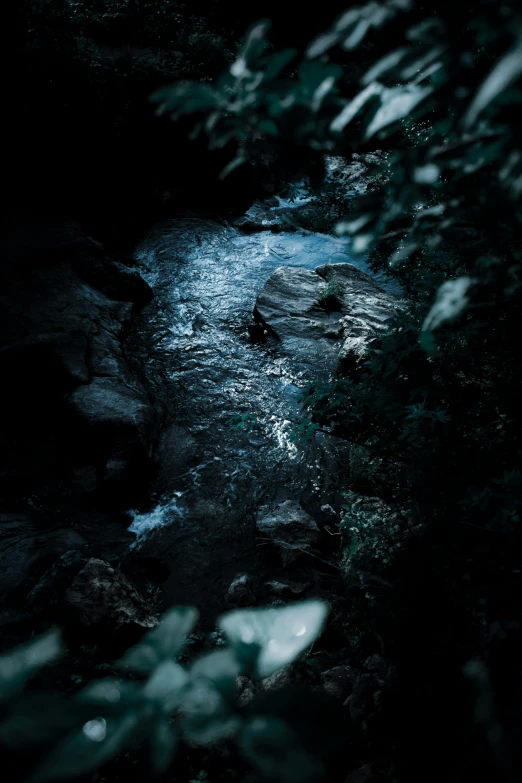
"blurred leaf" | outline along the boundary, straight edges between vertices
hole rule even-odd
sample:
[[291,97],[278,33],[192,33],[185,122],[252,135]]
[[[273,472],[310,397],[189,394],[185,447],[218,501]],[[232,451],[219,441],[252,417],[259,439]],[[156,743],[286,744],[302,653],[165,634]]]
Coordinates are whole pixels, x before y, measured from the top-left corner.
[[237,610],[224,615],[218,620],[218,626],[233,646],[258,645],[260,649],[257,659],[256,670],[257,677],[264,678],[269,676],[291,662],[319,636],[323,628],[328,612],[328,607],[324,602],[313,600],[298,603],[284,607],[267,609]]
[[266,134],[273,136],[279,135],[279,131],[274,121],[270,118],[264,118],[259,121],[257,127],[260,132]]
[[306,56],[311,59],[318,57],[325,53],[330,48],[339,42],[339,35],[335,32],[328,32],[317,37],[308,47],[306,51]]
[[149,739],[153,773],[159,775],[165,772],[168,768],[172,761],[177,748],[178,738],[176,731],[166,718],[159,718],[154,725]]
[[468,291],[472,284],[476,282],[474,279],[464,276],[454,280],[446,281],[439,289],[436,296],[436,299],[423,324],[423,331],[432,331],[444,323],[453,320],[463,312],[469,304]]
[[422,346],[426,353],[430,356],[436,355],[437,351],[437,347],[434,339],[433,332],[425,330],[421,332],[420,337],[420,342]]
[[324,770],[319,759],[306,751],[302,746],[296,733],[283,721],[277,718],[260,716],[254,718],[247,723],[241,733],[240,740],[242,750],[245,756],[266,780],[281,781],[288,783],[316,783],[323,778]]
[[57,660],[63,653],[63,648],[60,631],[56,630],[51,630],[28,643],[21,645],[0,657],[0,701],[8,698],[23,687],[26,681],[42,667]]
[[242,165],[247,162],[247,156],[243,152],[239,152],[233,160],[227,164],[219,174],[219,178],[222,179],[226,178],[231,172]]
[[411,27],[406,32],[406,38],[411,41],[425,44],[430,43],[435,39],[439,38],[444,32],[444,23],[439,17],[435,16],[436,17],[426,19]]
[[407,48],[403,47],[392,52],[382,58],[362,77],[361,82],[364,85],[368,85],[395,68],[405,56],[409,50]]
[[187,672],[178,664],[169,660],[165,660],[154,671],[144,687],[143,692],[145,697],[159,704],[165,713],[172,714],[179,705],[182,691],[189,678]]
[[201,657],[193,664],[190,670],[190,675],[193,680],[200,678],[210,680],[221,693],[235,693],[236,680],[241,672],[239,663],[235,655],[233,650],[230,648],[223,650],[218,650]]
[[20,748],[44,744],[50,745],[66,733],[70,732],[72,726],[83,723],[89,716],[90,710],[89,705],[82,705],[55,693],[36,693],[26,692],[19,695],[0,725],[0,742],[9,747]]
[[267,63],[265,68],[263,77],[266,82],[270,81],[276,78],[280,73],[295,57],[298,51],[294,49],[285,49],[280,52],[274,53],[267,58]]
[[30,778],[30,783],[42,783],[46,781],[62,780],[83,775],[93,771],[104,764],[119,753],[141,734],[140,727],[143,728],[143,714],[137,711],[132,711],[116,718],[98,718],[86,722],[82,728],[70,736],[57,747]]
[[339,65],[319,62],[310,62],[304,61],[301,65],[299,71],[300,78],[307,94],[311,96],[315,93],[317,89],[321,87],[326,79],[333,79],[333,83],[342,76],[342,69]]
[[330,128],[332,132],[341,132],[352,119],[357,116],[366,105],[370,99],[380,96],[384,89],[382,85],[376,82],[369,85],[351,101],[349,102],[331,123]]
[[466,113],[463,121],[466,128],[473,125],[479,116],[499,95],[503,91],[513,84],[522,75],[522,36],[520,36],[513,48],[502,57],[496,64],[480,87]]
[[335,225],[334,230],[336,235],[341,236],[348,234],[354,234],[356,233],[370,222],[371,222],[374,217],[373,212],[368,214],[365,214],[351,220],[346,220],[340,221]]
[[174,607],[164,614],[158,626],[151,631],[147,632],[142,641],[126,653],[118,665],[143,673],[148,673],[154,670],[162,661],[174,659],[181,650],[185,642],[186,636],[190,633],[198,619],[199,613],[194,607]]
[[96,707],[105,713],[105,711],[120,712],[138,704],[143,698],[141,689],[137,684],[126,682],[120,679],[112,678],[108,678],[102,680],[94,681],[76,695],[75,698],[80,704],[91,705]]
[[256,60],[265,50],[268,45],[265,36],[271,25],[270,20],[260,20],[253,24],[249,29],[247,33],[241,56],[230,66],[230,73],[238,79],[242,79],[251,75],[251,71],[249,66],[253,66]]
[[409,258],[414,252],[420,248],[419,244],[414,241],[405,241],[400,243],[397,248],[392,255],[389,261],[390,266],[393,267],[397,264]]
[[444,46],[440,45],[434,47],[427,52],[423,51],[419,57],[406,65],[400,70],[400,76],[401,80],[408,81],[417,78],[422,73],[425,68],[443,55],[444,51]]
[[431,86],[421,87],[413,85],[408,85],[404,87],[392,88],[381,91],[381,104],[365,131],[364,138],[368,139],[388,126],[408,116],[411,112],[416,107],[430,95],[432,94],[433,90]]
[[199,678],[192,681],[184,692],[180,713],[180,724],[184,735],[196,743],[205,745],[220,741],[236,733],[241,724],[239,717],[230,714],[226,703],[222,695],[211,681],[203,678]]
[[167,86],[155,91],[150,97],[150,102],[159,103],[156,113],[160,115],[170,112],[177,118],[183,114],[217,108],[221,105],[218,93],[210,86],[193,82],[180,82],[182,83]]

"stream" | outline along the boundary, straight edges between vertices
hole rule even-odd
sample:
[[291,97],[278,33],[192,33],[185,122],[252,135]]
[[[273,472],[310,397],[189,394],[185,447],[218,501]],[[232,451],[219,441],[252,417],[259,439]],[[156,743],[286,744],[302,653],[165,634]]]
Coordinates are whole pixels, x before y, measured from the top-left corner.
[[[209,622],[223,609],[223,596],[238,573],[248,573],[259,581],[266,572],[266,547],[256,539],[255,514],[261,506],[287,499],[299,500],[320,522],[336,523],[331,506],[340,505],[336,476],[342,471],[347,447],[328,435],[306,445],[292,438],[301,416],[300,391],[311,381],[329,376],[326,368],[280,356],[275,342],[252,343],[248,330],[256,296],[275,268],[294,265],[312,270],[321,263],[349,261],[368,272],[365,260],[350,258],[348,241],[328,235],[286,231],[246,234],[229,225],[186,215],[155,226],[135,252],[139,270],[154,290],[155,299],[138,315],[126,348],[144,374],[161,417],[161,434],[156,451],[157,470],[150,509],[129,510],[130,530],[136,537],[132,547],[142,555],[160,558],[169,568],[165,591],[167,604],[184,603],[204,607]],[[304,205],[310,197],[302,187],[294,201],[272,200],[274,214]],[[269,578],[277,578],[278,563],[275,558]]]

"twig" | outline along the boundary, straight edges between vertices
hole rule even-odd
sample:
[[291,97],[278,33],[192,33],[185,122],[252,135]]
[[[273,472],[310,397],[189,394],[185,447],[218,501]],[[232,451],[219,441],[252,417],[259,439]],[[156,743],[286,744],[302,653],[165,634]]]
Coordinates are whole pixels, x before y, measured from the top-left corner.
[[294,546],[280,541],[276,542],[271,539],[262,539],[261,543],[257,545],[269,544],[273,544],[280,547],[293,550],[297,550],[314,558],[322,562],[339,571],[344,570],[336,564],[326,560],[311,552],[298,546]]

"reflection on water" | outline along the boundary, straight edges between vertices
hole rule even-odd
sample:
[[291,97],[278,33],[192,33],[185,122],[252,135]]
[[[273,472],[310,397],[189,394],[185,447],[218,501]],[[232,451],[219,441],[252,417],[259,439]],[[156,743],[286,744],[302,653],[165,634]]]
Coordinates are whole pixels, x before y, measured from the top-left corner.
[[133,520],[128,530],[136,535],[136,539],[131,545],[131,549],[136,548],[151,530],[168,525],[183,518],[185,512],[179,507],[178,500],[178,496],[182,493],[176,493],[168,502],[158,504],[152,511],[145,513],[139,513],[135,511],[128,512]]
[[[322,371],[277,355],[277,346],[251,344],[247,331],[256,296],[273,271],[281,265],[313,269],[320,264],[350,261],[367,272],[366,261],[349,257],[349,240],[321,234],[292,232],[243,234],[230,226],[186,215],[157,225],[135,254],[143,275],[155,291],[155,300],[144,310],[135,332],[133,349],[162,405],[167,426],[173,422],[195,442],[198,464],[179,467],[179,458],[173,459],[171,486],[161,486],[162,499],[158,506],[148,513],[135,513],[130,529],[141,543],[152,529],[180,523],[194,499],[194,492],[210,495],[229,508],[252,501],[277,482],[316,481],[302,476],[309,462],[306,450],[291,438],[300,416],[299,391]],[[302,188],[295,202],[279,200],[279,207],[299,206],[310,197]],[[239,414],[245,426],[231,423]],[[173,493],[183,491],[181,498]]]

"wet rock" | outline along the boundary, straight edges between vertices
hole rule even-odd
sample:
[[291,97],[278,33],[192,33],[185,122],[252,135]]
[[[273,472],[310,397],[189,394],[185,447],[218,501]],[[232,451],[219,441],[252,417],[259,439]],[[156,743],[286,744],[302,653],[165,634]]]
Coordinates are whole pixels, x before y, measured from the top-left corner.
[[70,485],[74,492],[80,495],[87,495],[96,491],[98,487],[98,477],[96,469],[93,465],[86,465],[72,470],[70,476]]
[[321,674],[321,678],[324,689],[328,695],[337,700],[344,702],[351,694],[358,675],[357,671],[350,666],[346,665],[340,665],[326,671]]
[[302,553],[307,551],[319,539],[319,529],[314,519],[296,502],[289,500],[280,503],[271,509],[260,513],[256,521],[258,532],[270,539],[280,550],[282,562],[284,566],[296,560]]
[[371,673],[378,677],[382,684],[391,682],[395,680],[397,676],[397,671],[396,666],[379,654],[374,654],[367,659],[364,663],[364,667]]
[[344,783],[371,783],[375,778],[372,770],[372,766],[368,764],[361,767],[360,768],[349,773],[347,777],[345,778]]
[[88,252],[83,252],[73,259],[73,268],[88,284],[101,291],[111,300],[132,302],[140,306],[149,302],[153,297],[152,289],[136,270],[129,268],[125,265],[105,255],[102,248],[95,252],[92,244]]
[[71,528],[43,529],[38,521],[25,514],[7,513],[0,515],[0,600],[3,604],[17,595],[24,595],[33,588],[47,568],[60,556],[71,549],[82,549],[86,543],[85,538]]
[[408,510],[403,511],[389,505],[380,498],[360,495],[350,490],[345,493],[345,502],[343,514],[343,523],[352,529],[352,546],[350,552],[346,552],[343,558],[343,567],[356,573],[371,574],[378,580],[394,562],[395,558],[399,556],[407,540],[414,534]]
[[79,550],[74,549],[66,552],[57,559],[49,569],[45,572],[37,583],[28,594],[26,600],[26,605],[29,607],[49,605],[55,600],[57,596],[61,596],[69,584],[76,573],[78,572],[85,560]]
[[384,330],[394,315],[398,299],[385,291],[368,275],[350,264],[326,264],[316,268],[316,272],[326,283],[326,289],[333,288],[335,297],[338,302],[341,315],[339,322],[342,332],[342,344],[339,357],[344,363],[359,360],[364,354],[371,340]]
[[[131,465],[146,460],[152,433],[152,411],[145,391],[127,363],[122,344],[136,304],[141,305],[151,298],[150,288],[135,271],[106,256],[101,246],[83,233],[77,223],[61,217],[40,219],[23,215],[11,228],[9,239],[0,243],[2,283],[5,295],[0,313],[0,370],[10,381],[7,391],[9,401],[1,423],[2,454],[8,454],[10,461],[0,464],[0,478],[4,479],[6,490],[17,494],[56,488],[63,495],[64,483],[68,494],[77,496],[94,491],[93,483],[103,483],[105,466],[110,459],[127,461],[127,479],[132,472]],[[109,465],[107,479],[114,475],[113,465]],[[11,477],[16,475],[19,485],[15,490]],[[89,428],[97,424],[95,435]]]
[[152,412],[147,400],[117,379],[106,377],[95,378],[88,384],[82,385],[69,395],[68,404],[71,411],[88,429],[96,429],[96,437],[104,437],[112,443],[140,443],[144,446],[148,443],[152,433]]
[[380,151],[373,151],[366,153],[353,153],[349,159],[338,156],[326,156],[327,179],[336,181],[342,185],[347,195],[352,194],[362,195],[365,191],[376,182],[376,174],[388,157],[387,153]]
[[156,488],[159,493],[171,488],[173,478],[197,465],[200,456],[197,441],[188,429],[177,424],[168,426],[161,432],[158,443],[155,449],[154,458],[157,468]]
[[248,574],[238,574],[230,585],[225,597],[226,604],[229,606],[247,606],[252,605],[254,601],[253,580]]
[[378,689],[378,681],[374,674],[368,673],[364,673],[357,678],[353,686],[353,690],[351,694],[345,702],[345,706],[348,706],[351,720],[353,724],[356,728],[362,728],[363,724],[374,711],[373,695]]
[[233,220],[232,225],[244,233],[255,233],[261,231],[269,231],[276,232],[282,229],[280,217],[274,207],[278,206],[279,202],[277,198],[273,197],[260,201],[256,201],[248,210],[245,215]]
[[279,349],[286,354],[321,369],[330,370],[335,368],[340,357],[346,363],[360,359],[372,338],[384,328],[394,313],[397,299],[382,289],[370,276],[348,263],[320,265],[315,271],[294,267],[281,267],[275,270],[257,297],[253,317],[280,340]]
[[239,676],[236,681],[237,689],[237,697],[239,706],[244,707],[248,706],[252,701],[255,695],[255,685],[247,676]]
[[305,592],[308,586],[307,583],[299,582],[282,582],[275,580],[273,580],[266,583],[265,586],[272,594],[283,597],[289,597],[300,595]]
[[263,326],[259,323],[254,323],[252,324],[248,324],[247,327],[249,333],[250,339],[254,342],[264,342],[266,335],[266,331]]
[[285,667],[266,678],[259,681],[259,690],[263,692],[273,692],[287,687],[296,681],[294,667],[291,665]]
[[103,560],[91,558],[76,576],[66,592],[66,600],[69,607],[76,613],[82,625],[100,630],[104,629],[142,632],[157,625],[157,619],[153,614],[145,601],[125,576]]

